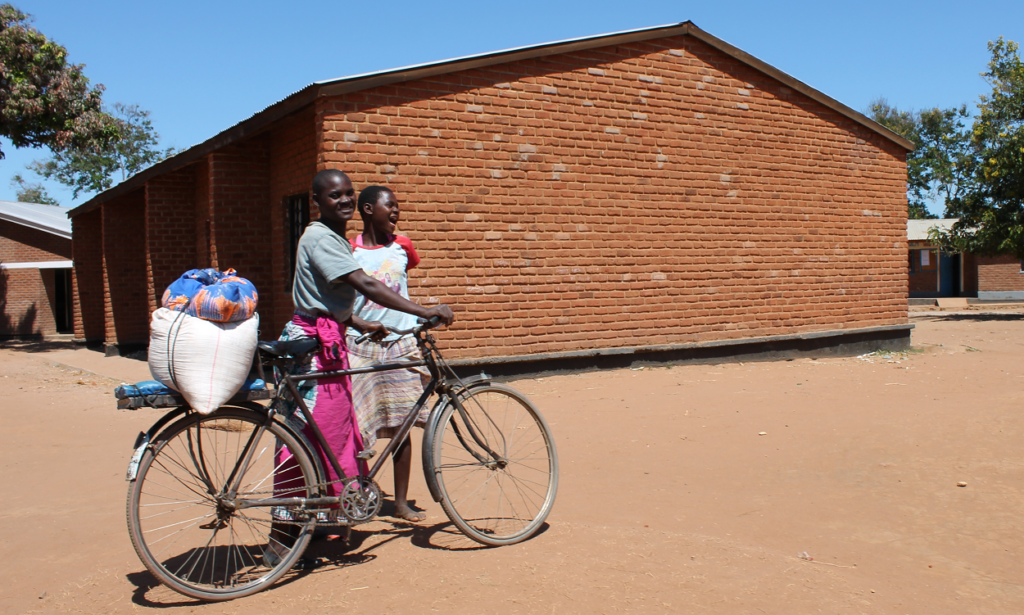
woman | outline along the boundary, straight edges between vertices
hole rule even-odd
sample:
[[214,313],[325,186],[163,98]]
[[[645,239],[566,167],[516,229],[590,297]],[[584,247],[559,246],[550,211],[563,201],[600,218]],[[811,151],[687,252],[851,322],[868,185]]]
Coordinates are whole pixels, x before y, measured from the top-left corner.
[[[363,232],[352,239],[353,255],[368,275],[383,283],[393,292],[408,300],[407,272],[419,263],[420,259],[409,238],[394,234],[401,214],[398,201],[391,189],[379,186],[370,186],[359,192],[358,207],[363,224]],[[354,404],[364,446],[372,448],[377,438],[393,438],[422,394],[430,376],[423,367],[354,375],[352,379]],[[400,337],[392,332],[378,344],[348,344],[350,364],[354,368],[399,361],[423,359],[413,336]],[[412,448],[407,438],[393,453],[395,492],[395,517],[414,522],[424,521],[426,515],[413,509],[407,499],[412,457]],[[390,329],[410,329],[417,323],[414,316],[387,308],[361,295],[355,300],[354,313],[363,320],[380,322]],[[423,407],[415,425],[423,427],[430,409]],[[350,338],[359,334],[349,329]]]
[[[292,296],[296,312],[282,335],[283,339],[316,338],[321,345],[312,368],[327,371],[348,369],[345,335],[348,326],[383,337],[389,332],[380,322],[367,322],[353,315],[353,305],[358,293],[385,307],[428,319],[436,316],[446,325],[453,323],[454,315],[447,305],[425,308],[395,293],[385,285],[367,275],[352,255],[351,246],[345,238],[346,226],[353,216],[356,206],[355,191],[348,176],[337,170],[324,170],[314,177],[311,196],[320,213],[319,219],[309,224],[298,243]],[[356,476],[365,466],[357,457],[363,446],[353,409],[349,376],[319,380],[307,399],[307,403],[330,448],[346,476]],[[297,467],[287,468],[292,453],[284,446],[277,453],[277,464],[283,468],[275,478],[275,494],[279,497],[291,497]],[[285,548],[288,544],[286,523],[272,531],[272,543],[264,555],[269,565],[281,551],[275,543]],[[308,426],[305,433],[321,459],[329,482],[339,478]],[[344,486],[336,483],[329,486],[328,495],[337,496]],[[286,511],[278,510],[274,515],[278,520],[287,521]]]

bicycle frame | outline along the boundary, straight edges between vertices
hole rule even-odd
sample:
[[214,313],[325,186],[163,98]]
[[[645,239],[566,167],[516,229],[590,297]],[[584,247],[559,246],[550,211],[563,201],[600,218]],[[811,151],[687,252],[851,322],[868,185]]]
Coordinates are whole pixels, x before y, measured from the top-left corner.
[[[424,331],[420,331],[415,334],[424,358],[420,360],[399,361],[343,370],[320,371],[294,375],[282,371],[282,377],[276,383],[279,389],[274,399],[282,399],[280,387],[282,383],[298,407],[339,480],[344,481],[349,478],[343,471],[333,450],[329,447],[323,434],[298,389],[298,383],[308,381],[316,382],[322,379],[420,367],[427,367],[431,377],[422,394],[399,429],[366,475],[359,474],[358,478],[373,480],[380,471],[387,459],[405,440],[430,396],[438,391],[439,399],[431,413],[447,398],[456,407],[472,439],[490,458],[485,457],[472,449],[462,436],[456,425],[455,429],[459,439],[469,452],[483,464],[503,464],[503,458],[491,449],[475,428],[457,394],[453,394],[446,378],[439,368],[434,355],[438,352],[433,337]],[[295,498],[269,498],[235,503],[238,508],[261,506],[294,505],[298,503]],[[340,498],[336,497],[304,499],[304,504],[316,506],[337,504]],[[289,361],[282,359],[268,360],[267,365],[285,367]],[[238,485],[232,485],[228,499],[233,499]],[[272,404],[268,419],[273,421],[274,407]],[[431,493],[436,499],[437,495],[431,484]],[[264,365],[260,360],[259,367],[262,373]]]

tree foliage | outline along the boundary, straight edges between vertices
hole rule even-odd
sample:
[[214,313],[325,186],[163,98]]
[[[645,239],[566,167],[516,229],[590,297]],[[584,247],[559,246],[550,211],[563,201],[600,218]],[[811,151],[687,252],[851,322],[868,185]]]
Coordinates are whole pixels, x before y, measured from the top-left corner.
[[59,205],[58,201],[47,193],[45,187],[38,183],[29,183],[24,178],[19,175],[15,175],[12,179],[12,185],[17,187],[16,199],[20,202],[45,204],[50,205]]
[[125,105],[117,102],[109,112],[119,137],[98,148],[68,148],[54,153],[50,159],[30,163],[29,169],[42,176],[59,182],[70,187],[76,199],[82,192],[93,193],[102,191],[174,153],[174,148],[159,150],[159,136],[152,125],[149,111],[143,110],[136,105]]
[[991,56],[987,71],[982,74],[992,88],[991,94],[980,97],[979,112],[973,126],[971,141],[976,160],[973,170],[974,187],[953,199],[947,211],[960,219],[948,233],[934,233],[934,238],[948,249],[990,255],[1011,253],[1024,260],[1024,63],[1020,60],[1018,45],[1001,37],[988,45]]
[[67,49],[50,40],[30,25],[30,17],[9,4],[1,4],[0,9],[0,135],[8,137],[15,147],[44,146],[58,152],[70,147],[87,148],[116,137],[116,128],[101,110],[102,85],[91,87],[82,71],[83,65],[67,64]]
[[901,110],[889,104],[883,97],[870,103],[869,112],[873,119],[913,143],[916,147],[907,157],[907,181],[908,215],[911,219],[936,218],[927,209],[926,203],[930,200],[940,200],[947,205],[954,199],[962,197],[971,187],[974,158],[971,142],[971,132],[966,123],[970,118],[966,105],[956,108],[943,109],[935,108],[919,111]]

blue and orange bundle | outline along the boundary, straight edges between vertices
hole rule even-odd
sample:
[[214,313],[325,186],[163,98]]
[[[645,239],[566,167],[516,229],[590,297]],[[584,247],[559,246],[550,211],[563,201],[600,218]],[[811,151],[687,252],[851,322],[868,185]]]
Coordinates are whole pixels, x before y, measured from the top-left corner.
[[233,268],[225,271],[210,268],[189,270],[165,290],[162,299],[163,307],[209,321],[222,323],[241,322],[251,318],[256,311],[258,296],[255,286],[248,280],[237,275]]

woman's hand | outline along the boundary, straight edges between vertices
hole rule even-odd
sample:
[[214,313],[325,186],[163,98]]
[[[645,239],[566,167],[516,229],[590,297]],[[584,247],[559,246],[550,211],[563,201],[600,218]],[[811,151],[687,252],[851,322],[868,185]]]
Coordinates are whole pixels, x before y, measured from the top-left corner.
[[363,334],[370,334],[370,339],[378,342],[382,340],[391,333],[389,329],[379,321],[367,321],[353,314],[347,324]]
[[426,310],[427,314],[423,317],[428,320],[436,316],[445,326],[450,325],[454,320],[454,316],[453,312],[449,306],[445,304],[441,304]]

